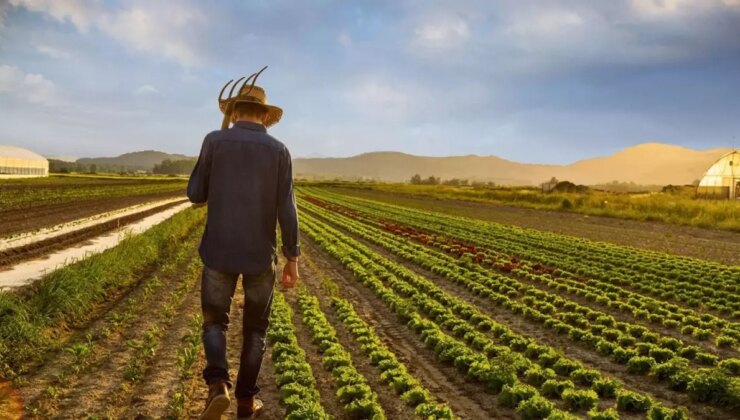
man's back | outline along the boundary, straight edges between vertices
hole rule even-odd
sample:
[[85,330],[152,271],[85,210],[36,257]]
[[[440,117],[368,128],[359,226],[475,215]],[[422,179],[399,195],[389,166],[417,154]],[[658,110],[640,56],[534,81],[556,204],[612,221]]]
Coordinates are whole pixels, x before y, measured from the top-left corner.
[[195,203],[208,202],[208,214],[206,227],[199,251],[206,266],[222,271],[249,274],[255,274],[266,270],[274,261],[276,248],[275,234],[276,222],[280,221],[284,245],[283,251],[286,256],[298,255],[298,230],[295,201],[293,192],[291,156],[285,145],[269,135],[262,124],[240,121],[231,128],[212,132],[205,138],[199,159],[189,181],[188,196]]

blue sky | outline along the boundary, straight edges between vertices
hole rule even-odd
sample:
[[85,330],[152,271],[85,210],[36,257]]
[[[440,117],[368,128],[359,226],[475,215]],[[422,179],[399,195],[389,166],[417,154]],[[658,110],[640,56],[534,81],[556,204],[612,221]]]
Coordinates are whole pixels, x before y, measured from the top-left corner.
[[610,153],[641,142],[663,142],[696,148],[729,147],[740,142],[740,0],[588,0],[328,1],[190,1],[0,0],[0,143],[21,145],[47,155],[108,156],[136,150],[152,149],[196,155],[204,135],[221,124],[215,97],[225,81],[270,66],[260,78],[270,101],[284,108],[284,118],[271,132],[289,146],[293,156],[347,156],[375,150],[394,150],[430,156],[480,154],[527,162],[562,163]]

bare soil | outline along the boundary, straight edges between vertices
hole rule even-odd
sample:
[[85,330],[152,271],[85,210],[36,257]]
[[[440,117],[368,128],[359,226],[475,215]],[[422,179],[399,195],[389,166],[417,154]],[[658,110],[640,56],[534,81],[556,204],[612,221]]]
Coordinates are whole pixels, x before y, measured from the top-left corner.
[[[160,322],[162,307],[154,302],[164,302],[171,291],[184,281],[193,281],[183,278],[189,260],[185,259],[179,269],[166,276],[160,276],[156,270],[142,274],[142,279],[120,298],[101,308],[96,320],[69,333],[69,344],[75,343],[84,344],[90,340],[92,353],[81,363],[69,352],[60,350],[47,355],[44,364],[33,369],[31,373],[22,378],[20,390],[28,416],[35,418],[82,416],[93,413],[111,414],[127,406],[118,402],[105,400],[112,397],[128,398],[132,389],[123,378],[123,370],[134,352],[126,343],[130,340],[141,339],[147,328]],[[197,295],[192,287],[182,298],[178,317],[185,317]],[[147,294],[147,289],[154,280],[162,283],[152,294]],[[135,308],[142,307],[134,313],[126,312],[129,305]],[[168,343],[166,333],[162,343]],[[167,328],[166,322],[161,327]]]
[[408,406],[395,394],[391,388],[380,381],[380,371],[370,363],[369,357],[360,351],[358,344],[330,306],[330,298],[323,290],[319,283],[321,274],[304,264],[302,269],[305,274],[306,282],[313,294],[317,296],[322,310],[329,321],[334,327],[337,332],[337,336],[342,346],[350,352],[354,366],[368,381],[369,386],[375,391],[387,417],[392,418],[413,418],[413,409]]
[[165,204],[143,211],[113,219],[108,221],[43,240],[29,244],[5,250],[0,252],[0,270],[6,267],[12,266],[22,261],[34,259],[60,249],[64,249],[92,238],[136,222],[154,214],[161,212],[184,202],[185,200]]
[[530,228],[594,240],[641,248],[713,261],[731,265],[740,265],[740,233],[719,230],[677,225],[659,222],[652,222],[585,215],[574,213],[523,208],[490,203],[485,203],[457,200],[444,200],[378,191],[347,188],[333,189],[340,193],[404,206]]
[[182,197],[182,192],[171,192],[112,198],[101,199],[81,200],[51,205],[43,205],[29,208],[0,210],[0,237],[8,236],[14,234],[36,230],[111,211],[147,202],[171,198]]
[[287,291],[285,297],[291,305],[293,312],[293,323],[296,328],[296,334],[299,344],[304,351],[308,362],[311,366],[317,389],[319,389],[321,405],[325,408],[326,413],[337,419],[349,419],[342,407],[337,400],[337,394],[338,388],[333,379],[330,372],[324,369],[322,362],[322,356],[319,352],[317,347],[311,342],[311,336],[302,321],[300,311],[295,303],[295,291]]
[[[486,392],[482,385],[466,381],[454,367],[443,364],[436,360],[434,353],[425,347],[415,334],[406,328],[392,312],[386,309],[385,304],[370,290],[355,280],[352,274],[324,252],[309,238],[303,237],[302,242],[302,250],[304,258],[313,260],[322,272],[339,286],[340,296],[351,301],[360,316],[373,327],[378,335],[383,341],[409,369],[412,374],[418,379],[442,402],[448,402],[454,413],[462,418],[471,419],[509,419],[518,418],[513,411],[497,406],[496,397]],[[318,291],[321,287],[311,286],[312,291]],[[314,282],[310,278],[307,282]]]
[[702,404],[693,403],[687,395],[670,390],[666,385],[651,377],[634,375],[627,373],[626,366],[615,363],[608,358],[595,353],[586,347],[573,343],[567,336],[559,335],[540,324],[526,319],[496,306],[486,299],[476,296],[462,285],[456,284],[419,266],[394,255],[388,251],[365,240],[335,225],[334,227],[341,230],[385,258],[395,262],[432,281],[442,289],[470,304],[496,321],[502,323],[518,334],[535,339],[537,342],[549,345],[557,349],[569,358],[580,361],[588,368],[596,369],[609,376],[619,379],[632,389],[649,394],[671,406],[684,406],[688,408],[693,418],[718,419],[734,419],[737,414]]

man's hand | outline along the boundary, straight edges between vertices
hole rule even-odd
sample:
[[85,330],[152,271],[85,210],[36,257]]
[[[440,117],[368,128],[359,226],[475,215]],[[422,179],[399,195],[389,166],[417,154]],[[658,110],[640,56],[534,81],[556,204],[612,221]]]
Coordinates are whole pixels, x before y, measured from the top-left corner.
[[283,288],[287,289],[294,288],[299,278],[297,267],[297,259],[289,259],[286,263],[284,267],[282,275],[281,284]]

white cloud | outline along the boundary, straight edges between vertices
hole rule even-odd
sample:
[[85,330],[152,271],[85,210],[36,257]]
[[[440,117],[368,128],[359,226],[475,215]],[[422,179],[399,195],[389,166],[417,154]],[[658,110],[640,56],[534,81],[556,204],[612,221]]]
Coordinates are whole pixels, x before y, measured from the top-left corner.
[[67,20],[74,24],[80,31],[87,31],[96,19],[100,12],[99,2],[95,0],[10,0],[10,4],[19,7],[23,7],[31,11],[43,13],[58,21],[62,22]]
[[563,31],[578,29],[583,25],[584,21],[580,15],[574,12],[566,10],[555,10],[547,12],[543,12],[536,14],[530,14],[512,19],[511,23],[503,30],[508,34],[516,36],[527,36],[534,35],[541,36],[562,35]]
[[100,28],[122,44],[132,49],[155,55],[161,54],[182,64],[188,66],[199,64],[202,60],[196,47],[193,28],[199,23],[204,23],[198,12],[179,4],[171,8],[165,7],[150,7],[150,5],[134,7],[105,17]]
[[154,55],[160,55],[173,60],[185,66],[192,66],[202,63],[198,48],[197,25],[204,23],[203,12],[192,8],[182,3],[166,2],[149,2],[141,1],[124,3],[126,7],[115,10],[104,10],[97,0],[9,0],[12,5],[44,14],[58,21],[69,21],[81,32],[87,32],[90,28],[94,28],[106,34],[130,49]]
[[740,7],[740,0],[631,0],[632,9],[639,15],[647,17],[659,17],[672,16],[678,14],[692,11],[698,9],[710,9],[720,7]]
[[8,94],[25,101],[35,104],[50,106],[59,104],[59,97],[55,84],[40,74],[26,73],[17,67],[6,65],[0,65],[0,93]]
[[139,86],[134,92],[137,95],[151,95],[160,93],[160,91],[155,87],[151,85],[146,84],[146,85]]
[[395,86],[374,80],[366,80],[355,85],[346,95],[353,108],[366,115],[374,115],[382,119],[396,121],[405,119],[411,110],[411,96],[406,92]]
[[444,48],[453,47],[464,43],[470,38],[470,30],[467,21],[459,17],[451,16],[446,16],[423,24],[416,28],[415,33],[414,44],[434,48]]
[[36,45],[36,51],[49,57],[56,59],[71,59],[71,54],[65,50],[47,45],[43,44],[38,44],[40,45]]

